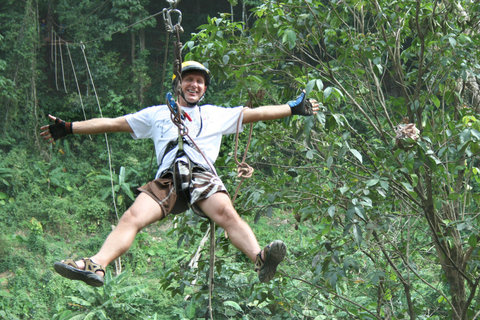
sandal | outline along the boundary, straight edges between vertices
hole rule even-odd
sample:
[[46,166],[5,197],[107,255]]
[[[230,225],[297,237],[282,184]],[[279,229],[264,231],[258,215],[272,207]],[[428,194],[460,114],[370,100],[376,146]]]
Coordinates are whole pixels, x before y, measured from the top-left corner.
[[270,281],[274,277],[278,265],[284,258],[286,254],[286,246],[282,240],[276,240],[268,245],[263,249],[264,255],[264,261],[261,256],[262,250],[259,254],[258,252],[255,263],[255,272],[259,271],[258,275],[260,282],[264,283]]
[[105,275],[105,271],[101,265],[94,263],[90,258],[84,258],[85,266],[85,270],[81,270],[73,259],[68,259],[63,262],[54,262],[54,268],[57,273],[66,278],[73,280],[78,280],[82,281],[91,286],[97,287],[101,287],[104,283],[104,278],[96,273],[98,271],[102,271]]

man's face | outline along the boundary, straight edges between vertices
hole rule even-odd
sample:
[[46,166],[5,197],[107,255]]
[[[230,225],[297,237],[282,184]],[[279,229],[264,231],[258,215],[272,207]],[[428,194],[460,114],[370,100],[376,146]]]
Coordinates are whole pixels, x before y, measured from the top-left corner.
[[[194,71],[183,75],[182,80],[182,90],[187,101],[187,102],[194,103],[198,102],[205,92],[207,88],[205,84],[205,80],[204,75],[200,72]],[[181,105],[183,98],[179,97]]]

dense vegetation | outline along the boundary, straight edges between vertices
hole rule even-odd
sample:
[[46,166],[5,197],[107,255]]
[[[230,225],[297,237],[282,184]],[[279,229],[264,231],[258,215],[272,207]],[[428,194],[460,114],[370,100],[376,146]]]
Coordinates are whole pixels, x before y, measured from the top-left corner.
[[[214,319],[480,319],[480,218],[478,213],[480,199],[479,44],[480,3],[472,0],[343,1],[309,0],[264,1],[182,1],[177,4],[182,13],[184,58],[202,61],[214,72],[214,82],[207,94],[206,102],[229,106],[245,104],[251,106],[287,102],[303,88],[321,103],[322,111],[316,116],[255,124],[247,162],[257,170],[252,178],[244,182],[234,205],[252,226],[261,244],[280,237],[288,244],[288,256],[272,283],[258,284],[250,262],[227,242],[221,229],[216,231],[215,285],[212,300]],[[153,225],[139,234],[132,248],[121,258],[121,269],[109,266],[104,288],[96,289],[58,277],[52,270],[53,261],[69,257],[78,258],[95,253],[123,211],[133,202],[135,187],[151,179],[156,168],[151,141],[133,141],[127,134],[67,137],[50,147],[38,135],[48,112],[68,121],[94,117],[114,117],[162,102],[169,88],[172,68],[172,39],[167,36],[161,11],[170,4],[156,1],[85,0],[3,1],[0,6],[0,229],[0,319],[201,319],[207,315],[209,252],[205,245],[196,270],[188,266],[209,225],[191,213]],[[216,166],[232,195],[240,180],[236,179],[233,137],[226,137]],[[246,137],[242,134],[239,153],[243,151]]]

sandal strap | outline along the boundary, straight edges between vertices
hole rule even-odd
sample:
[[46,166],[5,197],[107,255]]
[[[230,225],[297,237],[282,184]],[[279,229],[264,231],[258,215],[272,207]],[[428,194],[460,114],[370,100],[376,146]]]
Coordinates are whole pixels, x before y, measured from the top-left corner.
[[261,252],[263,251],[261,251],[257,254],[254,267],[254,271],[256,272],[260,270],[264,263],[263,259],[261,257]]
[[100,271],[104,273],[105,276],[105,271],[101,265],[93,262],[90,258],[84,258],[85,266],[85,271],[89,271],[93,273],[95,273],[98,271]]
[[73,259],[68,259],[62,262],[62,263],[66,265],[68,265],[77,269],[79,269],[78,265],[76,263]]
[[254,271],[256,272],[260,270],[264,264],[265,262],[261,256],[263,250],[264,253],[264,258],[266,259],[268,252],[269,248],[270,250],[270,245],[267,245],[267,246],[257,254],[255,264]]

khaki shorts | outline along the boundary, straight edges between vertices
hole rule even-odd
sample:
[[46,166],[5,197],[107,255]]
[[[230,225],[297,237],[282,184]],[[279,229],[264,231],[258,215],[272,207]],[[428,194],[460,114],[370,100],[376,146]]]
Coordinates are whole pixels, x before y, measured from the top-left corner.
[[[201,200],[206,199],[218,192],[228,193],[223,183],[219,177],[204,168],[198,167],[193,167],[190,180],[188,165],[183,162],[179,162],[179,171],[183,182],[186,186],[189,193],[191,207],[196,214],[202,217],[207,217],[201,210],[196,203]],[[172,172],[168,172],[160,178],[154,180],[139,188],[138,191],[145,193],[155,200],[161,207],[164,214],[163,219],[169,214],[179,214],[189,209],[188,201],[182,191],[178,195],[175,189]]]

